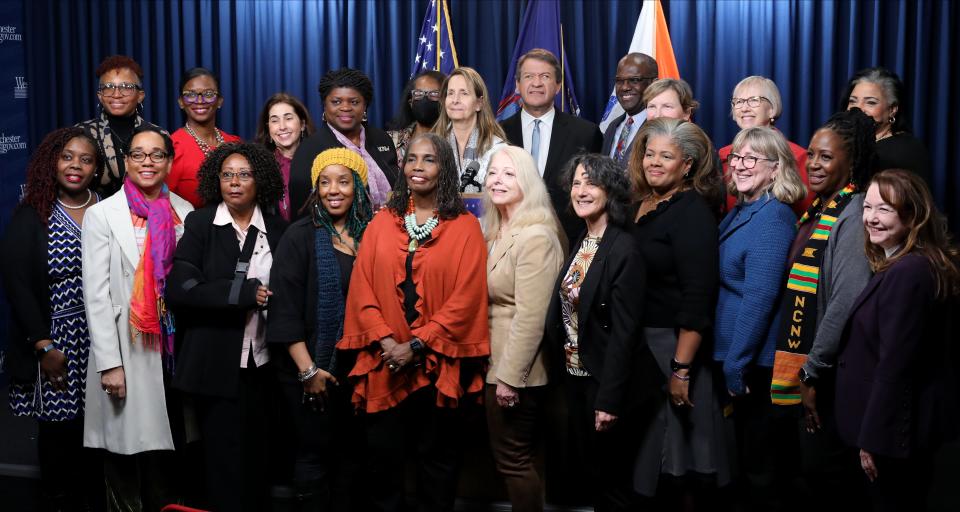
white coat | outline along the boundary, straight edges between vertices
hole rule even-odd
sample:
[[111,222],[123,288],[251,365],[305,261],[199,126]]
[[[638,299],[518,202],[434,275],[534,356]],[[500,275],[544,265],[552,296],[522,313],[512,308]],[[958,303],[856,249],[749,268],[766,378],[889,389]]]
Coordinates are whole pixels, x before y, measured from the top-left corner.
[[[86,384],[86,401],[84,421],[84,447],[105,449],[112,453],[128,455],[146,451],[174,449],[164,392],[161,353],[145,346],[139,340],[133,344],[130,337],[129,312],[134,275],[141,256],[136,241],[131,215],[125,194],[122,190],[88,209],[85,214],[82,231],[83,288],[91,345]],[[101,386],[100,372],[123,365],[125,374],[126,398],[122,399],[105,394]],[[169,201],[182,221],[193,208],[190,203],[171,193]]]

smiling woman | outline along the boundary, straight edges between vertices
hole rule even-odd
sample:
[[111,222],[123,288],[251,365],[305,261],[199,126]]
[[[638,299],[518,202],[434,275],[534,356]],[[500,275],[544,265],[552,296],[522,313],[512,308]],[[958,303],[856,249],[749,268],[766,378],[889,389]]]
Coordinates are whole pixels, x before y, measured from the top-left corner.
[[282,180],[274,157],[258,144],[224,144],[211,152],[198,171],[199,195],[206,206],[187,216],[184,235],[177,248],[165,298],[176,313],[178,334],[182,335],[173,385],[192,396],[200,424],[204,459],[207,503],[217,510],[265,510],[266,480],[259,469],[266,463],[266,440],[271,427],[264,419],[274,417],[272,387],[274,376],[266,343],[266,312],[272,292],[269,286],[273,254],[287,223],[271,210],[282,193]]
[[223,132],[216,127],[216,116],[223,103],[223,99],[217,77],[209,69],[198,67],[186,71],[181,79],[178,90],[178,104],[186,118],[184,127],[174,132],[171,136],[174,143],[175,156],[167,183],[170,189],[198,208],[203,205],[203,200],[198,193],[197,188],[198,184],[197,173],[207,155],[221,144],[241,141],[240,137]]

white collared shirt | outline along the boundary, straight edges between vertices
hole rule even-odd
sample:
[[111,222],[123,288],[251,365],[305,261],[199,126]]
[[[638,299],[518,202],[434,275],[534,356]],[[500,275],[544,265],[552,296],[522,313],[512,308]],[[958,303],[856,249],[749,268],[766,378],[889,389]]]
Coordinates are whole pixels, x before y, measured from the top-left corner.
[[617,129],[612,140],[612,144],[608,156],[615,158],[617,145],[622,131],[626,127],[628,118],[632,117],[634,121],[627,139],[625,148],[629,148],[643,123],[644,123],[647,117],[646,109],[644,109],[632,116],[627,115],[617,128]]
[[536,118],[523,109],[521,109],[521,121],[524,149],[532,154],[532,139],[534,127],[534,121],[537,119],[541,120],[540,127],[540,141],[539,152],[537,160],[537,165],[540,176],[544,175],[546,165],[549,151],[553,124],[556,112],[553,107],[550,111],[540,117]]
[[[266,311],[254,309],[248,312],[243,338],[240,364],[240,368],[246,368],[250,350],[253,350],[253,358],[257,367],[261,366],[269,361],[269,354],[265,343]],[[259,231],[247,273],[247,279],[254,278],[259,279],[264,286],[269,286],[269,276],[272,263],[272,256],[266,234],[267,233],[261,210],[256,206],[249,226],[255,226]],[[213,223],[219,226],[232,225],[237,236],[238,243],[242,251],[249,227],[244,230],[235,222],[225,203],[221,202],[217,209]]]

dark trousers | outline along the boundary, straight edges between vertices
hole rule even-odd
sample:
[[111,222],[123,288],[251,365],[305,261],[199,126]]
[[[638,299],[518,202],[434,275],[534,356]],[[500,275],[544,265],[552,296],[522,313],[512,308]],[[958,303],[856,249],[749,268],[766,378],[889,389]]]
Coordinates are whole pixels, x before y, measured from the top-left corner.
[[802,468],[803,474],[811,499],[815,497],[832,496],[836,498],[827,501],[818,509],[822,512],[860,510],[868,500],[866,485],[866,479],[860,466],[858,449],[847,446],[840,438],[835,421],[835,382],[833,373],[824,371],[815,387],[816,395],[816,407],[822,427],[811,434],[805,430],[802,417],[799,425]]
[[801,413],[799,407],[773,404],[770,397],[770,386],[772,378],[772,368],[754,367],[747,371],[744,380],[751,393],[733,398],[733,414],[740,471],[738,484],[743,508],[748,511],[771,511],[792,510],[797,508],[795,498],[798,494],[799,462],[801,456],[797,423]]
[[328,400],[323,410],[309,403],[304,403],[302,385],[288,376],[281,383],[285,408],[293,420],[295,453],[293,457],[293,479],[296,489],[298,505],[293,508],[300,510],[317,510],[344,511],[364,509],[361,498],[370,486],[371,481],[360,476],[360,469],[365,451],[365,438],[362,424],[354,413],[350,399],[353,390],[345,378],[340,381],[340,386],[328,386]]
[[925,510],[929,491],[933,475],[934,460],[932,455],[920,455],[906,459],[889,457],[873,454],[874,463],[877,469],[877,477],[874,482],[867,484],[868,491],[872,500],[874,512],[907,512],[921,510]]
[[566,374],[564,380],[569,412],[571,449],[576,451],[578,459],[586,466],[582,480],[587,488],[593,490],[593,500],[596,511],[629,511],[638,509],[640,498],[633,489],[633,465],[638,451],[641,428],[638,418],[639,411],[623,412],[612,428],[601,433],[595,430],[595,404],[598,385],[593,377],[576,377]]
[[102,511],[105,506],[102,492],[103,472],[98,452],[83,448],[83,417],[79,416],[71,420],[55,422],[38,421],[38,458],[41,471],[42,493],[42,511]]
[[257,511],[266,510],[268,506],[268,477],[266,473],[267,441],[272,435],[269,421],[276,416],[275,411],[268,399],[276,380],[270,363],[260,367],[241,368],[236,396],[232,398],[204,396],[194,396],[200,427],[204,466],[205,491],[207,506],[216,511]]
[[509,408],[502,408],[496,401],[496,385],[488,384],[485,388],[485,404],[490,443],[497,470],[505,482],[514,512],[542,511],[544,507],[544,487],[539,469],[543,466],[538,457],[538,428],[545,387],[519,389],[519,399],[516,406]]
[[368,492],[372,501],[372,510],[399,512],[405,510],[405,468],[408,460],[414,459],[416,468],[416,511],[453,511],[463,451],[464,410],[435,406],[437,389],[430,385],[413,393],[395,407],[385,411],[365,415],[369,468]]
[[151,451],[128,455],[122,455],[103,451],[107,509],[112,512],[156,512],[166,505],[179,502],[173,484],[174,476],[177,470],[175,451]]

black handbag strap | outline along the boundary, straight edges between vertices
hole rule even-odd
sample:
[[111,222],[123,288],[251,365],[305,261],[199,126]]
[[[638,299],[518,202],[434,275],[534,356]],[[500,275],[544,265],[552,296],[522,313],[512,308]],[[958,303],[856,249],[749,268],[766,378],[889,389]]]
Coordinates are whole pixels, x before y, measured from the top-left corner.
[[252,257],[259,233],[257,227],[250,225],[242,249],[235,268],[235,274],[233,279],[228,297],[228,305],[239,305],[239,296],[242,285],[246,279],[250,261]]

